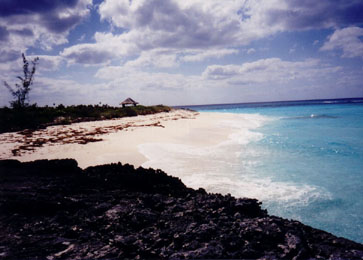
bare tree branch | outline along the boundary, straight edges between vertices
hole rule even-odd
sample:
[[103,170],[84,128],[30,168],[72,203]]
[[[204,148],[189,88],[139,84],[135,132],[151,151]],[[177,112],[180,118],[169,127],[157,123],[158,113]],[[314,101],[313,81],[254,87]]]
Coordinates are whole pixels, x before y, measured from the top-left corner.
[[10,86],[5,80],[4,83],[5,87],[7,88],[14,98],[14,101],[10,102],[11,106],[13,107],[17,107],[22,108],[28,106],[28,103],[26,102],[29,98],[29,93],[31,89],[30,87],[33,83],[34,75],[36,71],[36,66],[38,63],[39,59],[38,57],[31,61],[32,65],[32,69],[30,71],[29,68],[29,63],[24,54],[25,53],[22,53],[23,65],[23,71],[24,75],[23,77],[19,76],[15,77],[20,80],[20,84],[16,83],[15,86],[16,86],[16,90],[10,87]]
[[15,95],[15,92],[5,80],[4,83],[4,84],[6,88],[10,91],[13,96]]

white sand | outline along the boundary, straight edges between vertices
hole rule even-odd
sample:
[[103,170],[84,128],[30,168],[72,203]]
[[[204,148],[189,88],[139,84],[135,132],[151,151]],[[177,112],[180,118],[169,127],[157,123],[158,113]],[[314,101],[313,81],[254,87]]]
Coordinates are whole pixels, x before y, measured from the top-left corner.
[[[234,129],[223,123],[227,120],[240,120],[239,115],[215,113],[199,113],[182,110],[176,110],[171,112],[152,115],[132,117],[113,120],[87,122],[61,126],[54,126],[34,132],[28,136],[18,133],[6,133],[0,135],[0,159],[16,159],[22,161],[30,161],[38,159],[50,159],[73,158],[77,160],[80,167],[84,168],[90,166],[108,163],[119,162],[132,164],[138,167],[148,160],[139,151],[138,146],[147,143],[163,143],[184,144],[194,146],[212,146],[227,140],[232,133]],[[92,142],[81,144],[85,138],[103,139],[102,141]],[[17,151],[18,155],[14,156],[11,151],[25,145],[28,150],[21,149]],[[38,143],[42,143],[41,147],[33,147]]]

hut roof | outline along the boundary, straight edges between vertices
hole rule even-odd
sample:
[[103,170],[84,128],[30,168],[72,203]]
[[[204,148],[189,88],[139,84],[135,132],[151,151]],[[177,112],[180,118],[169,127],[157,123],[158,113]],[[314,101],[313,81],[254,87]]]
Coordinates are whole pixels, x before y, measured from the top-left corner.
[[137,104],[139,103],[130,98],[128,98],[124,100],[121,104],[122,105],[133,104]]

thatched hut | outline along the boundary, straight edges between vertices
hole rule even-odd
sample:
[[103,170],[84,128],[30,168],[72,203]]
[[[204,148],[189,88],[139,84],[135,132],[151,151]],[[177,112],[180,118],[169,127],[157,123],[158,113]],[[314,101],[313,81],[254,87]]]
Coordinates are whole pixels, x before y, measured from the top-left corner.
[[126,105],[131,105],[136,106],[138,103],[139,105],[139,103],[130,98],[125,99],[123,102],[119,103],[123,106],[122,107],[128,106]]

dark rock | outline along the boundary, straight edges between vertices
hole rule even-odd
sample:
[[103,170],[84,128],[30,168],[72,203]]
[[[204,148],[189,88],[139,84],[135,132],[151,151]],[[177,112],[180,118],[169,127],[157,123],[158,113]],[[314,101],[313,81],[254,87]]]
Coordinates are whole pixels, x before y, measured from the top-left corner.
[[196,190],[188,188],[177,178],[169,176],[159,170],[135,168],[131,165],[113,164],[88,168],[84,171],[78,167],[76,161],[70,160],[45,160],[23,163],[13,160],[0,161],[0,259],[204,259],[208,258],[249,259],[363,259],[363,245],[342,238],[338,238],[326,232],[312,228],[295,221],[291,221],[268,215],[266,211],[261,209],[259,201],[252,199],[237,199],[229,195],[209,194],[202,189]]

